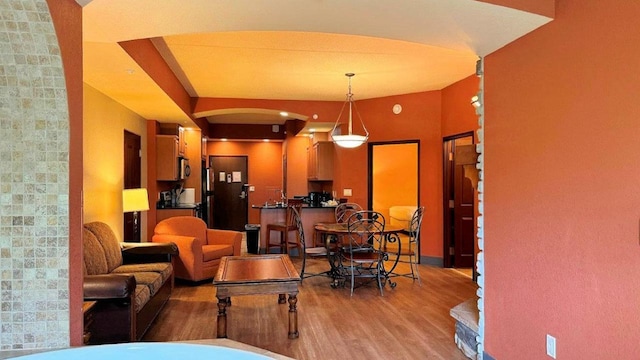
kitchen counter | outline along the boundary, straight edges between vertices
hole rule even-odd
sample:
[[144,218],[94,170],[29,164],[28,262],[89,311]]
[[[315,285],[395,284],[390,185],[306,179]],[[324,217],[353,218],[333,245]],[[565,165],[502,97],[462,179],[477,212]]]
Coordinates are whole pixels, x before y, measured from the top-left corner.
[[[252,208],[257,209],[282,209],[286,208],[286,206],[266,205],[252,205]],[[335,206],[313,206],[305,204],[301,208],[319,209],[323,208],[334,209],[337,207]]]
[[[306,205],[301,208],[300,215],[304,231],[306,244],[309,248],[313,246],[315,229],[315,224],[320,222],[327,223],[335,223],[335,206],[320,207],[306,206]],[[267,224],[271,223],[284,222],[286,215],[286,207],[256,205],[251,206],[260,210],[260,253],[264,253],[266,246],[266,238],[272,235],[267,233]],[[274,237],[279,234],[273,232]]]
[[201,213],[200,203],[187,205],[184,204],[173,207],[169,207],[161,208],[157,207],[156,216],[156,223],[167,218],[179,216],[191,216],[200,217]]
[[160,210],[169,209],[195,209],[201,206],[200,205],[199,203],[195,204],[181,204],[176,206],[170,207],[161,207],[157,206],[156,209]]

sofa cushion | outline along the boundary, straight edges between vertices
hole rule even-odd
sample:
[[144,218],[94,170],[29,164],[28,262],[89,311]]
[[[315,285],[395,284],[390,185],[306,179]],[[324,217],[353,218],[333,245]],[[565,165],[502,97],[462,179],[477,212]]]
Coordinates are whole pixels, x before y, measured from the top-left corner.
[[218,260],[224,256],[229,256],[233,255],[233,246],[227,245],[203,245],[202,249],[203,253],[203,261],[205,262],[214,260]]
[[106,259],[104,252],[100,243],[92,232],[85,228],[83,231],[83,271],[85,275],[99,275],[108,273],[108,268]]
[[138,284],[137,286],[136,284],[135,295],[135,309],[136,313],[138,312],[147,304],[151,297],[151,295],[149,287],[145,285]]
[[149,272],[136,272],[131,274],[135,277],[137,284],[145,285],[149,288],[151,297],[153,297],[159,290],[163,284],[162,277],[159,273]]
[[108,268],[108,272],[110,272],[117,267],[123,264],[123,262],[120,244],[111,228],[106,223],[100,222],[92,222],[84,225],[84,227],[93,233],[102,246],[107,263]]
[[154,272],[160,274],[162,278],[163,283],[170,278],[173,272],[173,268],[171,263],[144,263],[140,264],[132,264],[122,265],[118,267],[111,272],[116,273],[124,273],[147,272]]

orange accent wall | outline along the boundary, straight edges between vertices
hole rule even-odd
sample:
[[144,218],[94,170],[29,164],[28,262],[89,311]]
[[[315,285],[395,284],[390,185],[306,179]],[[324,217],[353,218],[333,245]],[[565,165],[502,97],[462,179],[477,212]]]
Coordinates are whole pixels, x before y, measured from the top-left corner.
[[640,63],[640,4],[636,1],[600,1],[558,0],[554,21],[486,57],[485,78],[485,265],[486,351],[496,359],[545,359],[545,334],[556,337],[558,359],[636,359],[640,353],[639,331],[640,267],[639,223],[640,213],[640,113],[638,67]]
[[[370,135],[370,142],[420,139],[420,167],[421,171],[420,188],[420,204],[426,206],[422,231],[424,235],[421,246],[421,254],[434,257],[442,257],[442,164],[441,109],[441,90],[365,100],[356,100],[356,104]],[[348,197],[349,201],[356,202],[367,206],[367,145],[352,149],[336,148],[334,185],[339,197],[343,197],[343,189],[351,188],[354,196]],[[392,108],[395,103],[401,104],[403,109],[399,115],[393,114]]]
[[445,137],[477,130],[478,126],[478,117],[475,112],[475,108],[471,104],[471,98],[479,92],[479,77],[474,74],[447,87],[442,90],[442,137]]
[[252,209],[250,205],[259,205],[264,204],[272,193],[267,193],[268,189],[282,189],[282,142],[253,142],[239,141],[217,142],[207,143],[207,152],[208,156],[217,155],[244,155],[248,156],[248,178],[249,184],[255,186],[255,191],[249,193],[249,223],[260,223],[260,213],[258,209]]
[[83,121],[82,45],[82,8],[74,0],[47,0],[48,5],[57,35],[63,64],[65,71],[66,88],[69,107],[69,248],[69,278],[70,346],[77,346],[82,345],[83,326],[82,319],[82,304],[83,300],[82,285],[82,228],[83,224],[82,215],[83,163],[82,147]]

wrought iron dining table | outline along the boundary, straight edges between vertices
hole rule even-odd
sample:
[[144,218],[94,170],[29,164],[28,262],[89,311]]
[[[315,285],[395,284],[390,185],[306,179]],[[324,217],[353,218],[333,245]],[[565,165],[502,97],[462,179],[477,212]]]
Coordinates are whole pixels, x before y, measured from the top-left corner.
[[[345,278],[342,269],[340,254],[340,250],[344,244],[342,240],[344,237],[349,235],[348,223],[317,223],[314,228],[319,233],[326,235],[334,235],[332,236],[324,236],[327,250],[327,256],[331,269],[328,274],[332,279],[332,287],[337,287],[344,284]],[[386,225],[382,231],[378,231],[384,238],[383,249],[384,253],[383,258],[382,274],[386,282],[393,288],[396,286],[396,282],[391,281],[390,276],[397,266],[401,249],[401,243],[399,235],[405,230],[401,227],[396,225]],[[389,258],[389,255],[396,255],[388,267],[385,264]],[[397,247],[393,246],[387,247],[388,244],[392,245],[397,243]]]

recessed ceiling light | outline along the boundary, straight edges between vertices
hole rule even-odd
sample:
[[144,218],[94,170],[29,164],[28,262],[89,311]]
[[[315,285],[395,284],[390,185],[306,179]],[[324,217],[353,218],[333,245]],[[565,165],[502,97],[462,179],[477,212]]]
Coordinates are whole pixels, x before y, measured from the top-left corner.
[[289,115],[288,112],[286,112],[282,111],[281,113],[280,111],[280,115],[284,117],[287,117]]
[[310,127],[309,132],[313,132],[312,133],[316,131],[315,128],[311,128]]
[[126,69],[125,72],[130,75],[134,74],[135,72],[135,70],[133,69]]
[[221,141],[225,142],[229,140],[227,138],[223,138],[222,137]]
[[263,139],[264,142],[269,142],[269,139]]

